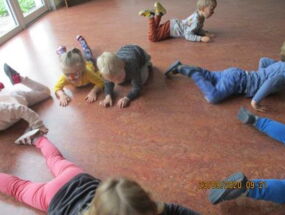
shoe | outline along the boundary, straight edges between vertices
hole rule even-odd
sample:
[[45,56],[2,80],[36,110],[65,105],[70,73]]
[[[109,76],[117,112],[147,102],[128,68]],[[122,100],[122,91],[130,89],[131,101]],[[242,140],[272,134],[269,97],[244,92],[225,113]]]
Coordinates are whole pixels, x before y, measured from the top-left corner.
[[84,40],[83,36],[79,35],[77,35],[76,38],[77,41]]
[[0,83],[0,90],[4,89],[5,86],[4,85],[1,81]]
[[166,77],[170,77],[171,74],[177,74],[178,72],[178,67],[183,64],[179,61],[175,61],[174,63],[170,65],[164,74]]
[[4,71],[5,73],[9,78],[12,84],[14,85],[18,83],[21,83],[21,77],[19,73],[12,68],[7,64],[5,62],[4,67]]
[[41,129],[34,129],[25,133],[16,140],[15,143],[16,144],[29,145],[33,145],[34,141],[36,138],[37,137],[41,136],[42,134],[40,130]]
[[239,172],[232,175],[227,178],[221,182],[221,186],[223,186],[219,189],[211,189],[208,197],[209,201],[213,204],[217,204],[223,201],[235,199],[239,197],[247,192],[246,186],[246,182],[248,181],[246,177],[243,173]]
[[64,54],[67,50],[65,46],[59,46],[56,51],[57,55],[60,55]]
[[243,107],[241,107],[237,115],[237,117],[241,122],[245,124],[249,124],[253,125],[256,121],[258,117],[257,116],[253,114],[249,111]]
[[145,9],[147,10],[143,10],[139,11],[138,15],[139,14],[141,16],[148,17],[149,18],[154,16],[155,14],[153,10]]
[[157,15],[161,15],[162,16],[166,14],[167,12],[165,8],[160,4],[162,3],[156,2],[154,4],[155,14]]

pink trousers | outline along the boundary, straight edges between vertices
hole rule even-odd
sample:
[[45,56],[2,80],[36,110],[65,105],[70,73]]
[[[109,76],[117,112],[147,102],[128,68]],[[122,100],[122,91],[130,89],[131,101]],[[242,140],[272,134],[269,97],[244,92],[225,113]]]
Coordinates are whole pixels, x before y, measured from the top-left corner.
[[48,208],[50,202],[59,189],[74,177],[79,174],[84,172],[83,170],[72,163],[64,159],[64,158],[55,146],[45,137],[41,137],[36,140],[35,146],[41,150],[41,152],[46,160],[47,165],[50,170],[55,177],[54,179],[46,183],[34,183],[30,181],[21,179],[17,177],[8,174],[0,173],[0,192],[1,192],[14,197],[17,201],[23,202],[33,207],[46,212]]

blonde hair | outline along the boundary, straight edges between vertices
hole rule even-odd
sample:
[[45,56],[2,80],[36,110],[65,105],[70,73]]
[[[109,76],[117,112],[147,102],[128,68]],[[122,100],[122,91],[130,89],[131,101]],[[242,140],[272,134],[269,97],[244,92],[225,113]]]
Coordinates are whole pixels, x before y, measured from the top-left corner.
[[115,76],[121,73],[121,72],[124,68],[124,62],[120,59],[114,54],[110,52],[105,52],[100,56],[98,57],[97,62],[97,66],[100,72],[104,77],[104,75],[111,76]]
[[285,42],[284,40],[282,47],[281,45],[281,50],[280,54],[283,61],[285,61]]
[[110,178],[100,185],[96,192],[95,196],[90,204],[89,208],[87,210],[83,215],[142,215],[150,212],[158,214],[162,212],[164,208],[164,204],[153,201],[150,196],[137,182],[124,178]]
[[61,55],[60,56],[60,60],[63,67],[71,67],[81,65],[83,64],[84,66],[85,62],[84,59],[80,50],[76,48],[74,48],[65,53]]
[[206,7],[214,7],[214,9],[217,5],[217,1],[215,0],[198,0],[197,3],[197,9],[200,10]]

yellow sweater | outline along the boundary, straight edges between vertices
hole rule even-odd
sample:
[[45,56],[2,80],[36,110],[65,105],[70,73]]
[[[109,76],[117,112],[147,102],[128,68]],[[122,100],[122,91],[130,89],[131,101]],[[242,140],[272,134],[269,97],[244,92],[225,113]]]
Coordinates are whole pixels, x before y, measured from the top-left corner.
[[103,88],[104,84],[103,79],[99,72],[95,70],[95,68],[92,62],[88,61],[86,61],[86,70],[82,75],[80,79],[76,83],[72,82],[70,82],[64,74],[62,74],[57,82],[54,87],[54,91],[57,92],[58,90],[62,90],[66,85],[72,85],[78,87],[86,85],[90,83],[94,84],[95,85],[100,88]]

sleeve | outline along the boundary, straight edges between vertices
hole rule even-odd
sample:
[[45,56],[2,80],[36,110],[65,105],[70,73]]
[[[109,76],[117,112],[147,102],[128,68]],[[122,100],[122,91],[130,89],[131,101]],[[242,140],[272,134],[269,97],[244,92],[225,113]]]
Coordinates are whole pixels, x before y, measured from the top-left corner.
[[104,89],[105,95],[111,95],[112,98],[113,95],[113,91],[115,84],[112,82],[105,80],[104,83]]
[[41,119],[40,121],[39,115],[28,107],[24,105],[8,103],[4,105],[6,105],[5,112],[6,112],[5,117],[9,118],[10,119],[23,119],[29,123],[29,127],[30,127],[33,129],[39,128],[43,126],[45,126],[44,125]]
[[198,215],[200,214],[192,210],[181,206],[176,204],[170,203],[165,203],[165,205],[163,213],[160,215]]
[[278,92],[281,88],[282,89],[285,84],[285,78],[283,75],[279,75],[265,81],[258,90],[255,94],[253,98],[251,99],[253,100],[257,103],[258,103],[267,96],[272,93]]
[[198,33],[199,36],[207,36],[205,35],[209,32],[201,28]]
[[63,75],[62,74],[56,83],[54,87],[54,92],[57,92],[59,90],[63,90],[64,86],[69,84],[69,82],[67,78]]
[[88,81],[93,84],[100,88],[103,88],[104,87],[104,83],[103,79],[98,71],[97,72],[92,62],[88,62],[87,64],[86,62],[86,69],[87,75],[86,73]]
[[260,69],[265,68],[272,64],[278,62],[274,60],[266,57],[262,57],[264,58],[260,58],[259,62],[259,66],[257,67]]
[[130,92],[129,92],[127,96],[130,101],[134,100],[136,98],[140,95],[140,92],[142,88],[141,71],[135,64],[129,65],[130,68],[127,70],[133,71],[133,77],[131,81],[132,88]]
[[201,36],[197,34],[197,31],[199,31],[200,22],[198,17],[191,16],[184,20],[183,19],[183,23],[187,25],[187,27],[185,31],[185,35],[184,35],[186,40],[195,41],[201,41]]

